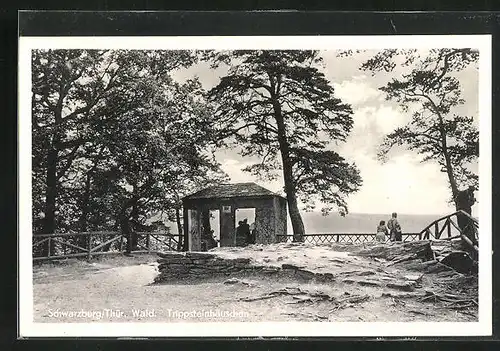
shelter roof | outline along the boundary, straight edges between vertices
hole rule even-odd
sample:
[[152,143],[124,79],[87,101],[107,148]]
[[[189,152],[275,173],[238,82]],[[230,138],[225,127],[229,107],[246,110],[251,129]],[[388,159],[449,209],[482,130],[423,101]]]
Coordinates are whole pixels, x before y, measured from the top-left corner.
[[185,197],[183,199],[211,199],[224,198],[247,197],[258,197],[281,196],[257,184],[252,182],[246,183],[222,184],[206,188]]

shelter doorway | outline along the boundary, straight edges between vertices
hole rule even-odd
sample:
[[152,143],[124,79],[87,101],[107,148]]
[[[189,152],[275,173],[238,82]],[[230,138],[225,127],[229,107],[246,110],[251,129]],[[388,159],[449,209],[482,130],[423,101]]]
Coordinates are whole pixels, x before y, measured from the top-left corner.
[[[202,250],[202,234],[206,233],[206,228],[211,228],[209,211],[219,209],[219,230],[217,230],[216,211],[213,220],[214,233],[219,237],[221,247],[236,245],[236,223],[246,217],[249,225],[255,222],[256,232],[255,242],[261,244],[274,243],[278,241],[278,237],[286,234],[287,226],[286,207],[286,198],[279,195],[254,183],[233,183],[229,184],[222,184],[206,188],[183,198],[183,216],[190,219],[184,221],[184,229],[185,241],[182,250],[189,251]],[[235,214],[239,208],[238,215]]]
[[210,221],[210,227],[212,231],[213,229],[213,235],[215,239],[217,242],[217,246],[220,246],[221,233],[220,232],[220,210],[216,209],[217,210],[211,210],[209,211]]
[[255,234],[255,216],[256,208],[237,208],[235,214],[235,229],[236,227],[235,236],[235,246],[245,246],[255,242],[255,237],[252,237],[252,234]]

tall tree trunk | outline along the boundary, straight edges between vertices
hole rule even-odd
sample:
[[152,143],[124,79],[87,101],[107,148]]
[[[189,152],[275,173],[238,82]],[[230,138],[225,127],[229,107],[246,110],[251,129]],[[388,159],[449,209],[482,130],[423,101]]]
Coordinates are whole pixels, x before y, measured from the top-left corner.
[[[58,147],[61,137],[59,128],[62,121],[62,116],[63,100],[66,93],[64,85],[60,85],[59,96],[54,112],[54,120],[55,130],[47,155],[46,195],[44,209],[44,220],[42,233],[51,234],[55,232],[56,228],[55,218],[56,204],[58,193],[57,189],[58,181],[57,169],[59,152]],[[54,241],[51,241],[50,250],[51,254],[54,254],[55,245]],[[47,256],[49,248],[47,245],[42,252],[44,256]]]
[[291,167],[284,164],[289,163],[287,157],[282,154],[284,180],[285,182],[285,189],[289,211],[293,232],[293,242],[303,242],[304,240],[305,229],[301,215],[298,206],[296,195],[296,190],[293,184],[292,177]]
[[[46,189],[46,192],[44,208],[44,218],[42,230],[42,234],[53,234],[56,228],[55,221],[55,217],[57,193],[57,166],[58,150],[52,145],[48,152],[47,157]],[[47,256],[49,251],[49,245],[44,245],[42,252],[42,256]],[[50,250],[53,255],[55,247],[54,241],[51,241]]]
[[[461,210],[471,215],[471,210],[472,204],[468,198],[474,194],[469,194],[469,190],[459,190],[453,171],[453,169],[448,151],[446,147],[446,141],[444,141],[443,153],[445,160],[446,170],[456,210]],[[471,219],[466,214],[459,213],[457,216],[457,223],[461,233],[470,239],[475,246],[477,244],[474,227]],[[470,248],[468,250],[475,258],[475,251]],[[465,241],[463,242],[464,248],[469,248]]]
[[[136,228],[132,228],[130,235],[131,239],[132,250],[138,250],[138,241],[139,239]],[[138,212],[137,201],[135,201],[132,206],[131,214],[130,215],[131,219],[133,219],[133,223],[138,223]]]
[[128,209],[134,206],[138,199],[134,197],[127,200],[123,205],[120,210],[118,214],[118,220],[120,228],[121,234],[125,237],[127,242],[126,245],[126,253],[130,254],[133,249],[133,242],[132,233],[133,231],[130,224],[131,213],[128,212]]
[[182,247],[183,231],[183,225],[181,219],[180,210],[181,209],[177,207],[175,210],[176,221],[178,233],[178,240],[177,251],[181,251]]
[[430,102],[434,113],[437,115],[439,123],[439,129],[440,137],[442,152],[444,158],[446,171],[451,189],[453,198],[456,205],[456,198],[458,195],[458,187],[456,179],[453,172],[453,167],[450,156],[447,144],[447,136],[446,128],[444,123],[444,119],[438,108],[434,102],[431,98],[427,96],[427,100]]
[[[459,191],[457,183],[453,170],[453,167],[447,144],[446,133],[443,117],[431,99],[428,100],[431,101],[439,120],[439,127],[441,142],[442,153],[444,158],[446,171],[452,192],[452,195],[456,210],[462,210],[471,215],[471,207],[473,204],[473,200],[471,203],[471,196],[473,199],[473,193],[469,190],[465,190]],[[471,219],[466,214],[457,214],[457,220],[460,231],[476,245],[475,232]],[[469,250],[475,257],[475,251],[470,248]],[[464,247],[468,247],[464,241]]]
[[129,220],[129,216],[127,213],[127,208],[122,209],[119,214],[119,221],[121,233],[126,239],[127,242],[126,247],[126,253],[130,254],[132,250],[131,235],[131,230]]
[[[271,99],[273,103],[274,114],[277,123],[278,135],[278,139],[282,160],[283,172],[285,189],[289,211],[293,232],[293,242],[303,242],[305,231],[304,225],[298,206],[296,194],[296,190],[293,178],[292,165],[290,158],[290,153],[289,146],[286,134],[286,130],[280,104],[277,98],[274,94],[271,94]],[[274,91],[274,86],[273,79],[271,79],[271,85]]]
[[445,159],[445,165],[446,171],[448,178],[449,183],[452,191],[452,195],[454,200],[455,206],[457,206],[457,198],[459,191],[457,183],[454,175],[453,168],[450,157],[447,147],[446,136],[442,136],[443,141],[442,142],[444,161]]
[[[472,207],[475,201],[474,198],[473,190],[469,188],[465,190],[460,190],[456,198],[456,203],[457,211],[461,210],[468,214],[469,216],[465,214],[461,213],[457,214],[457,223],[461,231],[474,245],[478,245],[478,241],[476,239],[476,229],[472,220],[470,217],[472,212]],[[472,248],[463,239],[463,246],[466,251],[470,252],[472,257],[477,260],[476,251]]]
[[[86,176],[84,192],[81,199],[81,214],[79,220],[79,228],[80,232],[86,232],[88,228],[87,227],[88,216],[89,210],[90,190],[91,182],[91,175],[89,171]],[[85,248],[88,248],[88,241],[86,236],[80,236],[78,241],[78,245]]]

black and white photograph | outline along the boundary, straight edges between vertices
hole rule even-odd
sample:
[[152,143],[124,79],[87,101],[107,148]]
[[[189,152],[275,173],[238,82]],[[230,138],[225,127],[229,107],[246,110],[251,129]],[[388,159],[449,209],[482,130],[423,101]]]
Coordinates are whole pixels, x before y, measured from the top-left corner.
[[308,336],[488,335],[491,331],[491,85],[491,38],[486,35],[421,36],[181,37],[21,37],[19,43],[19,123],[20,227],[19,245],[20,323],[26,335],[161,336],[236,336],[285,335]]

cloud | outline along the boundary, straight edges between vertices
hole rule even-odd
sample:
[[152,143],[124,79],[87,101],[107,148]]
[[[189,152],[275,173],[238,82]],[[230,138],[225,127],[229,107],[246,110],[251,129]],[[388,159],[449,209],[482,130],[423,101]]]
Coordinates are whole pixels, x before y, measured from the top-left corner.
[[451,212],[453,208],[447,203],[450,195],[446,180],[446,175],[439,171],[439,166],[432,163],[419,163],[411,152],[393,158],[387,163],[382,165],[367,155],[357,157],[356,162],[363,179],[363,185],[360,191],[349,197],[348,203],[351,212],[370,213],[389,213],[394,212],[414,214],[439,214]]
[[348,80],[345,80],[340,83],[333,83],[336,95],[339,98],[343,101],[355,106],[364,104],[368,102],[379,102],[383,100],[383,96],[382,92],[375,88],[367,82],[367,75],[358,75],[360,76],[355,76]]
[[219,83],[221,77],[227,74],[228,68],[222,67],[215,69],[210,68],[210,64],[206,62],[200,62],[188,68],[184,68],[175,70],[171,73],[172,78],[178,82],[182,83],[189,79],[197,77],[205,90],[209,90],[215,86]]
[[397,127],[403,125],[408,118],[400,113],[393,107],[384,104],[377,106],[372,106],[368,105],[364,107],[360,107],[354,110],[353,118],[354,122],[353,128],[346,141],[338,151],[350,160],[356,161],[359,155],[367,155],[374,159],[376,158],[377,151],[383,140],[384,136],[391,132]]
[[393,107],[382,104],[377,107],[371,106],[361,108],[357,110],[354,117],[355,119],[355,127],[368,129],[368,130],[376,133],[388,134],[398,127],[405,124],[409,119],[407,116],[399,112]]
[[339,98],[353,106],[353,113],[352,117],[354,122],[353,127],[345,143],[341,149],[341,153],[354,159],[357,155],[367,153],[374,159],[379,146],[383,140],[384,136],[390,133],[396,128],[405,124],[410,118],[409,114],[402,113],[394,103],[384,100],[384,96],[382,92],[375,88],[373,80],[365,75],[357,75],[351,79],[335,85],[336,93]]
[[[363,185],[358,192],[348,197],[347,202],[351,213],[390,213],[395,212],[413,214],[445,214],[453,211],[453,207],[447,203],[450,195],[445,174],[439,171],[439,166],[432,163],[419,163],[415,154],[409,152],[392,157],[390,161],[382,165],[369,154],[358,152],[352,161],[356,162],[363,179]],[[247,172],[241,170],[251,163],[237,155],[230,155],[230,152],[225,152],[226,157],[220,160],[223,169],[230,177],[232,182],[255,182],[275,192],[283,194],[283,181],[281,177],[274,182],[263,181]]]
[[241,171],[243,168],[251,164],[250,162],[243,162],[238,160],[234,158],[227,158],[220,161],[221,167],[226,174],[230,177],[231,182],[237,183],[242,182],[251,182],[255,181],[254,177],[250,173]]
[[257,177],[248,172],[243,171],[244,168],[250,165],[256,163],[248,160],[248,158],[243,159],[242,157],[236,154],[233,154],[229,151],[224,151],[222,154],[226,155],[219,162],[221,163],[221,167],[226,173],[230,178],[231,183],[250,182],[254,182],[259,184],[276,193],[283,194],[283,181],[281,177],[273,181],[263,181]]
[[[447,183],[446,175],[440,171],[439,166],[431,162],[422,164],[418,162],[418,155],[401,148],[391,152],[389,162],[383,165],[376,160],[377,149],[385,136],[397,127],[403,126],[410,120],[410,113],[402,113],[396,103],[385,100],[385,96],[378,88],[386,84],[393,74],[379,74],[372,76],[359,70],[360,64],[377,52],[371,51],[349,58],[338,58],[335,50],[321,52],[324,59],[324,73],[334,86],[336,96],[353,107],[353,128],[345,143],[334,148],[350,162],[355,162],[359,169],[363,180],[363,185],[359,191],[348,198],[349,212],[374,213],[390,213],[394,211],[411,214],[444,214],[454,211],[448,202],[450,194]],[[215,156],[233,182],[255,182],[273,191],[283,194],[283,181],[281,177],[273,182],[263,181],[241,169],[253,163],[261,161],[256,157],[241,157],[235,149],[218,151]],[[466,104],[457,108],[457,113],[477,116],[478,84],[477,70],[469,69],[459,73]],[[225,72],[218,70],[212,70],[203,62],[186,70],[176,71],[173,75],[176,80],[183,81],[197,75],[206,90],[214,86]],[[399,68],[394,74],[400,74],[403,68]]]
[[479,77],[478,70],[473,67],[469,67],[462,71],[457,73],[456,76],[461,83],[462,97],[465,101],[464,105],[458,105],[455,109],[458,114],[472,116],[476,119],[476,123],[478,123],[479,112],[478,110],[479,106],[478,102],[479,96]]
[[363,74],[364,72],[360,70],[361,64],[377,53],[377,50],[368,50],[365,52],[356,54],[349,57],[338,57],[339,50],[326,50],[321,52],[321,56],[323,59],[325,76],[332,82],[341,82],[345,80],[350,80],[355,74]]
[[349,161],[356,163],[364,183],[359,191],[349,197],[347,201],[351,212],[370,213],[378,212],[387,213],[395,212],[417,214],[439,214],[446,213],[453,210],[448,203],[449,191],[445,174],[441,172],[438,165],[431,163],[420,164],[418,155],[403,149],[392,151],[390,161],[382,165],[376,158],[377,151],[384,137],[398,127],[405,125],[410,120],[410,115],[401,113],[397,106],[389,102],[384,102],[382,94],[372,86],[368,77],[364,76],[357,76],[349,81],[344,81],[336,87],[340,98],[353,105],[353,116],[354,124],[351,133],[338,152]]

